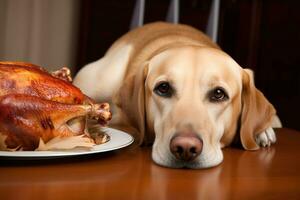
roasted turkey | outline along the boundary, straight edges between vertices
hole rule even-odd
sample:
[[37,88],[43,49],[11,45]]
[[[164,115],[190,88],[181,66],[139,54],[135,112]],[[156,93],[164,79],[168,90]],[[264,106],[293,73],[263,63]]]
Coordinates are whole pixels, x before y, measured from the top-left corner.
[[99,144],[108,139],[101,134],[90,135],[87,125],[87,120],[97,120],[99,125],[105,126],[111,118],[111,114],[108,103],[104,103],[96,104],[93,100],[86,96],[76,87],[71,84],[71,80],[70,72],[66,67],[51,74],[40,67],[32,64],[16,62],[0,62],[0,150],[38,150],[61,149],[71,149],[77,147],[92,147],[95,143]]

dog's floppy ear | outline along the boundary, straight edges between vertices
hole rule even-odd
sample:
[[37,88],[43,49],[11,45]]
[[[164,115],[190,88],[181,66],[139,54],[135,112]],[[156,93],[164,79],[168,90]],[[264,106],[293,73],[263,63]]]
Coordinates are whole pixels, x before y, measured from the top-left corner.
[[272,120],[276,113],[276,111],[272,105],[259,90],[255,87],[254,82],[253,72],[247,68],[242,71],[242,81],[243,85],[242,92],[242,108],[241,119],[240,134],[241,142],[244,148],[248,150],[255,150],[259,148],[255,141],[256,135],[264,131],[271,126]]
[[119,90],[118,94],[114,97],[114,101],[117,106],[121,111],[123,116],[123,120],[126,120],[126,125],[130,126],[130,129],[134,129],[134,133],[130,133],[135,137],[135,141],[139,144],[142,144],[145,138],[145,82],[146,76],[148,72],[148,62],[138,68],[136,72],[128,72],[130,73],[123,82],[123,84]]

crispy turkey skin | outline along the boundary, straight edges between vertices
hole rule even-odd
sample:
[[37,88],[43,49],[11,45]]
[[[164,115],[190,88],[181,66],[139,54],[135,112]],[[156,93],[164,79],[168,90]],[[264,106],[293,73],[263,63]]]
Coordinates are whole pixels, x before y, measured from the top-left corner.
[[80,146],[85,147],[89,147],[93,146],[95,138],[92,138],[87,127],[87,119],[92,119],[97,120],[100,125],[105,125],[111,118],[111,114],[107,103],[98,104],[86,96],[76,87],[71,84],[70,72],[66,67],[51,74],[40,67],[29,63],[7,62],[0,62],[0,150],[31,150],[68,149]]

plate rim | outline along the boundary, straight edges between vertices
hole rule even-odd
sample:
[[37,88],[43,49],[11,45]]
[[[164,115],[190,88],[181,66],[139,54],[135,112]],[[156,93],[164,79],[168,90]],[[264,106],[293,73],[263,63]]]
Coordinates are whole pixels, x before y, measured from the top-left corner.
[[[11,152],[9,151],[0,151],[0,158],[22,159],[37,159],[50,158],[48,159],[54,158],[58,158],[75,156],[88,155],[103,153],[116,150],[121,149],[130,145],[134,142],[134,139],[132,135],[128,133],[121,130],[116,129],[108,127],[106,127],[103,129],[111,138],[115,138],[111,135],[113,134],[109,131],[116,131],[119,133],[117,134],[122,134],[127,137],[128,137],[128,141],[117,146],[114,146],[100,150],[94,149],[83,151],[85,150],[68,150],[46,151],[19,151],[23,153],[20,153],[19,155],[18,151]],[[111,140],[106,143],[94,146],[96,147],[100,147],[108,144],[113,141],[111,141]]]

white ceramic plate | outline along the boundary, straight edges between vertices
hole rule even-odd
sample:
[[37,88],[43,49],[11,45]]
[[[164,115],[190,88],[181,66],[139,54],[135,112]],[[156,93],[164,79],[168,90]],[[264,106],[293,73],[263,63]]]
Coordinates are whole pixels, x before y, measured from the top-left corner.
[[94,146],[93,148],[88,150],[86,149],[61,150],[53,151],[22,151],[14,152],[4,151],[0,151],[0,157],[4,158],[17,159],[48,159],[62,157],[74,156],[81,155],[86,155],[98,153],[111,151],[125,147],[131,144],[134,140],[132,136],[122,131],[110,128],[106,128],[105,131],[110,137],[110,141],[106,143],[99,145]]

